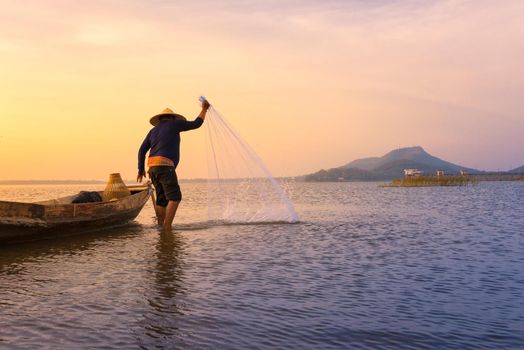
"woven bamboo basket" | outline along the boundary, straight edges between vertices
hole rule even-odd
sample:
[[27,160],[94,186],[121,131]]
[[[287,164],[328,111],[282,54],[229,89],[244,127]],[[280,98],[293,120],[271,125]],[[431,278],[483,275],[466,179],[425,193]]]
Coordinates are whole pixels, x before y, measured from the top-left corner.
[[105,189],[102,196],[104,201],[108,201],[123,198],[132,194],[123,181],[119,173],[114,173],[109,175],[109,179]]

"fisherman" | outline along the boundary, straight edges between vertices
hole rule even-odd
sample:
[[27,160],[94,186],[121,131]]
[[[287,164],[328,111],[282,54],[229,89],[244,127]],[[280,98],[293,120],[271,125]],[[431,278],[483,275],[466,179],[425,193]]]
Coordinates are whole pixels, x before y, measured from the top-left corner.
[[179,114],[174,113],[171,109],[167,108],[161,113],[151,118],[150,123],[154,126],[149,132],[143,142],[139,150],[138,157],[138,169],[137,182],[141,182],[146,175],[145,170],[145,156],[149,149],[149,155],[147,163],[149,168],[148,172],[154,186],[156,194],[156,212],[159,225],[162,225],[166,230],[170,230],[178,207],[182,197],[176,173],[176,168],[179,162],[180,154],[180,132],[196,129],[202,125],[210,105],[205,99],[202,103],[202,110],[196,119],[192,121],[187,121],[185,117]]

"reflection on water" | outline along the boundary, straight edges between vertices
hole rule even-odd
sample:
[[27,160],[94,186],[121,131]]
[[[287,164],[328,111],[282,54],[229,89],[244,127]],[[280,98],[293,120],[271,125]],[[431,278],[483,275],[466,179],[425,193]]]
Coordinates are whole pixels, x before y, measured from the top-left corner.
[[[153,210],[149,203],[135,222],[123,227],[85,235],[0,248],[0,349],[247,349],[524,349],[524,183],[482,183],[475,187],[451,188],[383,189],[374,184],[296,184],[292,189],[292,199],[303,221],[299,224],[237,225],[214,226],[204,221],[206,213],[205,184],[184,184],[187,200],[180,206],[176,223],[179,229],[171,233],[162,232],[154,225]],[[32,193],[64,194],[64,187],[48,187]],[[15,199],[21,187],[3,187],[0,192]],[[24,187],[22,198],[28,197]]]
[[156,306],[161,314],[163,312],[176,313],[176,305],[162,305],[162,300],[174,299],[177,293],[178,286],[182,279],[183,275],[181,253],[182,255],[183,243],[177,233],[168,232],[162,231],[159,235],[158,243],[156,244],[157,254],[157,263],[154,270],[155,280],[155,287],[160,298],[158,303],[149,302]]
[[177,316],[183,313],[178,294],[183,292],[181,285],[183,277],[183,263],[182,256],[184,243],[178,233],[174,232],[170,232],[160,231],[155,247],[155,258],[154,263],[149,272],[151,275],[151,287],[146,297],[150,309],[145,312],[143,316],[143,332],[138,340],[142,347],[146,349],[155,348],[161,348],[168,342],[173,343],[176,339],[180,338],[180,331]]
[[83,251],[88,251],[93,249],[99,244],[106,244],[116,239],[125,239],[143,231],[143,226],[135,222],[131,222],[123,227],[118,227],[105,230],[90,231],[87,235],[74,235],[63,238],[48,239],[37,241],[33,241],[17,244],[10,244],[6,246],[0,246],[0,251],[1,255],[0,262],[0,272],[7,271],[13,268],[22,268],[26,266],[28,262],[45,260],[46,259],[62,258],[79,254]]

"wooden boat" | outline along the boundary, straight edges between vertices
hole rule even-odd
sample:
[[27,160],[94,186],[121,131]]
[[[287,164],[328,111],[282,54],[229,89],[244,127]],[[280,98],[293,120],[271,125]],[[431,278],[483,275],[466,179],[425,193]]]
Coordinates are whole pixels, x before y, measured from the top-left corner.
[[91,203],[71,204],[76,195],[57,199],[32,203],[25,203],[0,201],[0,244],[48,238],[76,234],[97,229],[122,225],[136,218],[152,193],[152,188],[149,184],[145,186],[129,186],[132,195],[117,200]]

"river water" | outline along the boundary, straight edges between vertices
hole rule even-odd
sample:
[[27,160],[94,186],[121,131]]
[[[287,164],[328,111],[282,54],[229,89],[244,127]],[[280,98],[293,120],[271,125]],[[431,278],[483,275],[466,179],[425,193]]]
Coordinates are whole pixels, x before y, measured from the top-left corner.
[[[206,184],[182,183],[185,198],[180,207],[175,232],[163,233],[154,225],[152,208],[149,202],[136,221],[124,227],[63,239],[0,247],[0,349],[456,349],[524,349],[524,183],[495,182],[469,187],[441,188],[380,188],[377,183],[294,183],[287,187],[302,221],[297,224],[272,224],[211,226],[206,223]],[[104,186],[0,186],[0,198],[4,200],[41,200]]]

